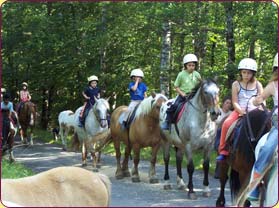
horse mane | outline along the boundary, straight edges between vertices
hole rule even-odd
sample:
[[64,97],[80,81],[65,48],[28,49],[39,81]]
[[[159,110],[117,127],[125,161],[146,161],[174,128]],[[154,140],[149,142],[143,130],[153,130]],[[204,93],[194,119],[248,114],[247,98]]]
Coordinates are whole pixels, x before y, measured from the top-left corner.
[[139,105],[137,111],[136,109],[135,119],[136,119],[141,116],[147,115],[151,112],[153,105],[153,103],[156,103],[159,98],[164,98],[162,99],[168,100],[167,97],[162,94],[156,94],[155,98],[151,96],[148,97],[143,100]]

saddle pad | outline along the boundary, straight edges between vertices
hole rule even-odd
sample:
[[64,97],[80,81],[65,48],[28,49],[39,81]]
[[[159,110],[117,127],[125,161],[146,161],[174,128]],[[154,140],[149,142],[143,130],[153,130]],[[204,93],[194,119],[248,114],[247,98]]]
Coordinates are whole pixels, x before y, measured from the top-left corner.
[[183,103],[183,104],[179,111],[176,119],[176,123],[178,123],[178,122],[181,118],[185,108],[186,104],[187,103]]
[[231,126],[229,128],[225,138],[225,141],[227,141],[227,140],[230,136],[235,128],[236,125],[241,118],[238,118],[237,120],[233,122]]

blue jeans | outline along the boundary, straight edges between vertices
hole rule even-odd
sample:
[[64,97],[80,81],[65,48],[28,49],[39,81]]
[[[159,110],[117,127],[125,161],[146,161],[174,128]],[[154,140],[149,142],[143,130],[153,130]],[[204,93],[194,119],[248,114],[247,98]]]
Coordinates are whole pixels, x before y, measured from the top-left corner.
[[267,140],[260,150],[259,152],[258,159],[255,161],[254,166],[254,171],[260,174],[262,174],[272,159],[274,152],[278,145],[278,129],[274,126],[273,126],[268,136]]

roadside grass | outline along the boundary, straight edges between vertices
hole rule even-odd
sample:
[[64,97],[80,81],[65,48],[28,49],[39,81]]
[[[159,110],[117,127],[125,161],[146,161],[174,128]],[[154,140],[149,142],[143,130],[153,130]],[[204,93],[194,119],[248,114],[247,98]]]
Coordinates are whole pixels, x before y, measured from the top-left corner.
[[6,159],[2,158],[1,165],[1,178],[8,178],[12,179],[16,178],[20,178],[33,175],[35,174],[31,170],[27,168],[23,165],[19,163],[11,163]]
[[[35,129],[34,132],[34,140],[38,139],[38,140],[51,144],[58,144],[62,145],[61,139],[59,138],[56,142],[53,137],[52,133],[49,129],[48,131],[40,129]],[[194,163],[196,171],[197,170],[202,170],[203,156],[203,154],[199,152],[195,152],[193,156]],[[150,160],[151,156],[151,149],[152,148],[148,147],[147,148],[141,149],[140,158],[142,160]],[[216,156],[217,156],[215,151],[213,151],[210,158],[210,167],[209,171],[212,175],[213,174],[216,166],[215,160]],[[115,156],[115,152],[114,147],[112,143],[110,143],[103,149],[103,153],[113,156]],[[171,148],[170,157],[170,165],[176,166],[175,165],[175,153],[174,148]],[[157,156],[157,163],[159,164],[164,165],[163,153],[160,149]],[[4,162],[5,165],[2,164],[2,177],[4,172],[6,174],[5,169],[9,169],[9,164],[6,164],[6,162]],[[71,144],[72,135],[67,136],[67,142],[69,148],[69,144]],[[183,160],[182,167],[186,169],[186,158],[184,155]],[[121,152],[123,156],[124,150],[124,145],[121,145]],[[22,171],[24,176],[30,172],[27,169],[26,171]],[[132,167],[132,163],[133,162],[129,161],[130,165],[128,166]],[[9,173],[9,171],[13,170],[13,165],[12,168],[6,173]],[[18,173],[14,174],[17,175]]]

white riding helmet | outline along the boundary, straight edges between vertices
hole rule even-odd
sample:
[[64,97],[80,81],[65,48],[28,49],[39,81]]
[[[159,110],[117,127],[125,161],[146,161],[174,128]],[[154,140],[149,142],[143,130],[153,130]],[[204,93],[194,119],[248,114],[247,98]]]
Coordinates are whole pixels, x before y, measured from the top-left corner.
[[94,81],[98,81],[98,77],[94,75],[91,76],[87,78],[88,82]]
[[191,62],[198,62],[197,56],[193,54],[186,54],[183,59],[183,64],[185,64]]
[[277,52],[274,58],[273,65],[273,67],[278,67],[278,54]]
[[28,87],[28,84],[25,82],[23,82],[22,85]]
[[138,77],[142,77],[143,79],[144,75],[144,74],[142,70],[138,68],[139,69],[135,69],[131,71],[130,77],[137,76]]
[[255,60],[251,58],[246,58],[242,59],[239,63],[238,68],[238,70],[246,69],[247,70],[255,71],[256,73],[257,69],[257,64]]

